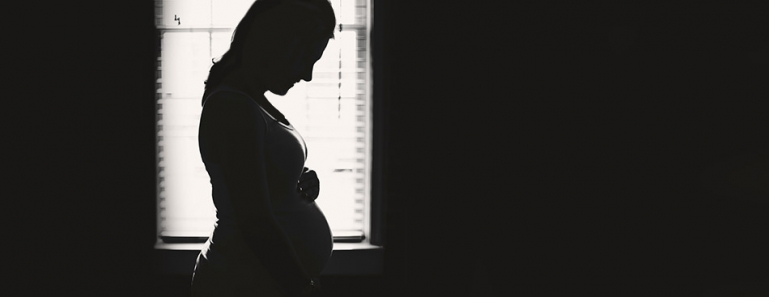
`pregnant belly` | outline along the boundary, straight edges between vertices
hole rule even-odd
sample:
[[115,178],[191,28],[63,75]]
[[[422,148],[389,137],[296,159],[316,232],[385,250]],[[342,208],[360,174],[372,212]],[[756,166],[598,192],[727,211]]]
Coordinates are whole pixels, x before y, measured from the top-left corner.
[[298,257],[309,274],[316,276],[322,271],[331,255],[333,248],[333,240],[331,231],[328,223],[323,213],[314,202],[308,203],[301,202],[284,205],[273,205],[273,210],[277,220],[291,241]]

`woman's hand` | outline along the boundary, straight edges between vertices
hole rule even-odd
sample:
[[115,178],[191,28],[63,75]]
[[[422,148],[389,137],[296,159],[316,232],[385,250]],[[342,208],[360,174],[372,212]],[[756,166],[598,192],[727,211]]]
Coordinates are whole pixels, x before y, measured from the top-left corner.
[[297,190],[302,196],[305,199],[309,202],[313,202],[319,195],[319,180],[315,171],[305,167],[303,172],[298,181]]

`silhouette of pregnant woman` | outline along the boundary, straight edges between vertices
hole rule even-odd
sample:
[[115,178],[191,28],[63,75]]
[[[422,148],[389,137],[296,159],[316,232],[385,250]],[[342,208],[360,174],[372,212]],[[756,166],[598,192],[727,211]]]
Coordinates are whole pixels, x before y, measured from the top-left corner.
[[192,296],[301,296],[313,292],[319,275],[332,253],[332,235],[325,217],[314,201],[319,195],[319,181],[315,172],[304,167],[307,151],[303,140],[287,119],[263,96],[266,91],[282,96],[300,80],[311,81],[313,64],[321,57],[333,32],[336,21],[330,2],[325,0],[256,0],[235,29],[229,50],[212,66],[206,83],[199,129],[199,144],[201,156],[210,177],[217,218],[215,229],[198,257],[192,280]]

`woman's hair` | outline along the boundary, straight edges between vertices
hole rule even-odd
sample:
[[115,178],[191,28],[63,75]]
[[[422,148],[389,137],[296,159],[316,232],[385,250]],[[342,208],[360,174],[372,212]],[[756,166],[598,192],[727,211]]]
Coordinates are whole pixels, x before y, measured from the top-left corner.
[[243,48],[249,35],[249,30],[256,17],[268,10],[279,4],[292,1],[306,3],[311,5],[318,9],[318,16],[322,23],[325,31],[329,38],[333,38],[333,34],[336,23],[335,15],[333,9],[329,0],[255,0],[244,16],[236,27],[233,33],[229,49],[223,54],[219,60],[214,62],[210,69],[208,77],[205,82],[205,91],[203,97],[203,101],[213,89],[220,84],[224,77],[233,70],[237,69],[240,65],[242,57]]

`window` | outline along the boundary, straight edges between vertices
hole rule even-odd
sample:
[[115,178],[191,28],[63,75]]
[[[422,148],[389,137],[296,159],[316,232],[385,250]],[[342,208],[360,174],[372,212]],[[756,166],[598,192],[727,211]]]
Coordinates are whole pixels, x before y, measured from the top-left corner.
[[[156,20],[161,47],[158,55],[157,94],[158,235],[164,242],[203,242],[212,231],[215,215],[209,178],[199,154],[197,136],[204,83],[213,59],[217,59],[228,49],[233,30],[254,0],[155,0]],[[316,64],[312,82],[300,82],[286,95],[282,97],[267,92],[266,96],[292,123],[304,138],[308,148],[307,166],[317,171],[321,182],[321,193],[317,202],[329,221],[336,241],[353,240],[369,233],[370,204],[371,122],[369,43],[370,0],[331,0],[339,26],[322,57]]]

